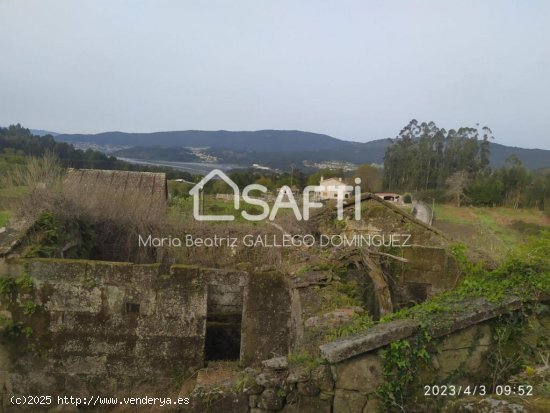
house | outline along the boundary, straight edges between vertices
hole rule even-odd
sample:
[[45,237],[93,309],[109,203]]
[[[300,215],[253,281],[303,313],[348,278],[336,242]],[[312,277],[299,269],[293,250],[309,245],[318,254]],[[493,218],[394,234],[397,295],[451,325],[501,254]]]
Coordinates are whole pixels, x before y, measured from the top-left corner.
[[381,198],[386,201],[392,202],[398,204],[403,204],[403,199],[401,195],[396,193],[375,193],[375,195]]
[[325,179],[321,176],[319,187],[315,192],[315,198],[318,200],[322,200],[337,199],[338,193],[343,191],[344,197],[345,199],[351,197],[352,193],[351,187],[345,183],[343,181],[341,177],[337,178],[331,178]]

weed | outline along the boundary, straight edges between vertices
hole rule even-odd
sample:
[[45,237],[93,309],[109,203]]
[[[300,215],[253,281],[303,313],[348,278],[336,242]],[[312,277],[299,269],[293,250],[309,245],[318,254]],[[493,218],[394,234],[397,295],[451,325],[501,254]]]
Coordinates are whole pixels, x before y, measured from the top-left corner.
[[0,294],[1,296],[9,299],[16,291],[16,285],[13,279],[11,278],[5,277],[1,277],[0,280]]
[[33,285],[33,281],[29,274],[26,271],[22,276],[16,279],[15,282],[17,286],[18,289],[23,292],[28,292],[32,291]]
[[39,309],[39,305],[31,301],[28,301],[21,305],[22,310],[24,315],[28,317],[29,317],[35,314]]
[[305,366],[311,369],[317,366],[325,363],[325,360],[321,358],[312,356],[312,355],[304,351],[296,353],[289,353],[288,358],[289,364],[295,366]]
[[326,333],[325,338],[326,341],[332,341],[339,338],[345,337],[362,332],[373,326],[374,322],[370,316],[370,315],[366,314],[357,315],[349,322],[341,326],[331,329]]
[[28,339],[32,337],[33,333],[33,329],[29,326],[25,326],[22,322],[16,322],[9,320],[6,324],[5,328],[4,333],[7,337],[14,338],[18,338],[22,336]]
[[384,403],[388,412],[397,411],[405,411],[407,400],[414,390],[410,386],[416,378],[420,363],[426,363],[430,361],[431,357],[427,349],[427,346],[431,339],[426,329],[421,329],[421,333],[410,339],[403,340],[392,342],[384,352],[382,356],[383,364],[383,374],[386,382],[380,386],[378,392]]

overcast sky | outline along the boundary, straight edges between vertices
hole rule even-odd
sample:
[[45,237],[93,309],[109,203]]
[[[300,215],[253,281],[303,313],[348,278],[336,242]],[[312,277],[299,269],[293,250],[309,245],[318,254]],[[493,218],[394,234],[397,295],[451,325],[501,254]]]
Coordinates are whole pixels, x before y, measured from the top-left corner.
[[93,133],[111,130],[144,131],[196,129],[219,130],[297,129],[324,133],[343,139],[363,141],[395,136],[410,119],[431,120],[444,127],[487,125],[492,128],[498,143],[550,149],[550,1],[455,1],[237,0],[201,1],[163,0],[0,0],[0,126],[20,122],[23,126],[70,133]]

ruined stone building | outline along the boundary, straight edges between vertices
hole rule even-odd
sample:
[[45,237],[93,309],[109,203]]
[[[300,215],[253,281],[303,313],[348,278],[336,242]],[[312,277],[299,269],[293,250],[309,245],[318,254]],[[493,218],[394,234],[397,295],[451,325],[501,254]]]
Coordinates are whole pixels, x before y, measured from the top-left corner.
[[[411,236],[409,248],[383,248],[361,247],[297,248],[285,253],[279,266],[266,266],[260,251],[253,256],[245,249],[220,249],[210,267],[196,265],[191,250],[186,263],[162,263],[140,264],[102,260],[25,258],[12,238],[3,248],[0,263],[3,333],[0,343],[0,383],[7,393],[91,395],[194,395],[195,411],[258,412],[266,411],[348,413],[373,411],[381,405],[376,393],[383,380],[379,350],[394,340],[406,338],[420,327],[415,320],[401,320],[343,340],[338,335],[342,328],[368,316],[375,319],[455,287],[462,274],[449,248],[450,242],[445,235],[420,222],[396,206],[369,195],[363,196],[361,221],[334,221],[334,210],[325,210],[303,230],[314,233],[363,234],[405,233]],[[477,368],[490,343],[489,327],[482,323],[507,310],[503,307],[486,305],[483,318],[466,314],[441,336],[448,341],[443,356],[458,360],[457,369],[464,365]],[[131,198],[133,191],[150,195],[152,205],[163,205],[166,201],[166,182],[161,174],[72,170],[66,182],[88,193],[100,182]],[[209,369],[219,360],[232,361],[233,370],[208,383]],[[307,369],[292,363],[304,355],[309,360],[324,360]],[[456,353],[452,340],[469,341],[472,350]],[[448,364],[436,371],[442,377],[455,371]],[[219,268],[216,258],[225,263],[231,258],[235,265]],[[346,217],[353,216],[353,204],[346,208]],[[214,387],[217,397],[206,396]]]

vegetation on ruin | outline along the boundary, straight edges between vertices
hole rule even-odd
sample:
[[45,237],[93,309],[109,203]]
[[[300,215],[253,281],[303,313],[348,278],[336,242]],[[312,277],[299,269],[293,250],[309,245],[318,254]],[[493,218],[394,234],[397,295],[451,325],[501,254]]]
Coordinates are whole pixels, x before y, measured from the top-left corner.
[[19,312],[22,317],[18,320],[10,318],[0,317],[0,324],[3,328],[3,335],[14,343],[22,338],[24,346],[17,346],[18,351],[23,351],[28,348],[35,348],[30,341],[34,334],[34,330],[30,322],[35,315],[39,312],[41,308],[39,304],[28,298],[21,302],[21,297],[29,297],[33,290],[33,282],[26,270],[22,275],[16,278],[12,278],[7,276],[0,277],[0,301],[2,304],[2,308],[10,309],[12,313]]
[[67,219],[58,214],[46,211],[42,213],[27,234],[27,245],[25,253],[26,257],[58,258],[63,256],[65,252],[64,248],[70,243],[71,239],[78,238],[77,251],[72,255],[81,258],[92,258],[96,248],[93,227],[81,219]]
[[409,398],[411,397],[415,390],[411,385],[417,377],[419,366],[423,363],[428,363],[431,357],[427,347],[432,338],[424,327],[418,334],[411,338],[392,342],[382,353],[382,359],[383,361],[382,370],[385,382],[378,390],[378,394],[381,398],[388,412],[397,411],[403,411]]
[[364,331],[370,327],[372,327],[375,323],[371,316],[366,312],[364,313],[355,315],[352,320],[340,326],[328,329],[325,335],[325,341],[327,342],[335,340],[341,338],[350,336]]
[[33,287],[33,283],[32,279],[29,274],[25,270],[25,273],[17,278],[13,278],[6,276],[0,277],[0,294],[1,298],[10,302],[14,300],[14,295],[21,293],[27,293],[31,292]]
[[[524,245],[516,247],[498,267],[492,270],[486,269],[482,263],[472,263],[467,259],[464,245],[454,245],[453,252],[465,274],[465,278],[457,288],[418,305],[384,317],[381,323],[403,318],[414,318],[421,322],[421,329],[411,338],[392,342],[382,353],[384,376],[387,382],[379,388],[379,393],[388,411],[402,411],[418,389],[413,384],[420,368],[431,360],[431,354],[437,353],[437,343],[432,340],[430,334],[453,322],[457,314],[464,310],[465,304],[471,311],[484,302],[499,303],[511,298],[522,300],[526,304],[518,311],[499,316],[492,325],[494,350],[490,352],[488,360],[489,371],[487,377],[478,377],[478,382],[488,383],[489,388],[506,381],[511,375],[519,372],[522,368],[527,370],[536,360],[541,351],[539,343],[521,338],[530,334],[529,329],[545,327],[531,325],[530,315],[548,311],[548,307],[533,301],[540,297],[550,297],[550,232],[546,231],[532,238]],[[547,348],[548,342],[542,347]]]
[[290,353],[287,357],[289,365],[292,366],[302,366],[307,368],[312,369],[317,366],[322,364],[326,364],[326,360],[320,357],[313,355],[306,351],[299,351]]
[[384,317],[380,322],[385,322],[402,318],[416,318],[424,320],[430,319],[437,320],[446,312],[462,309],[464,300],[472,302],[476,299],[482,299],[492,302],[500,302],[506,298],[514,297],[526,302],[541,296],[550,295],[550,231],[543,231],[537,236],[531,237],[528,242],[515,248],[501,264],[495,269],[487,269],[482,262],[472,263],[467,259],[465,246],[458,244],[454,246],[453,252],[460,264],[465,275],[462,281],[458,287],[413,307],[403,309]]

